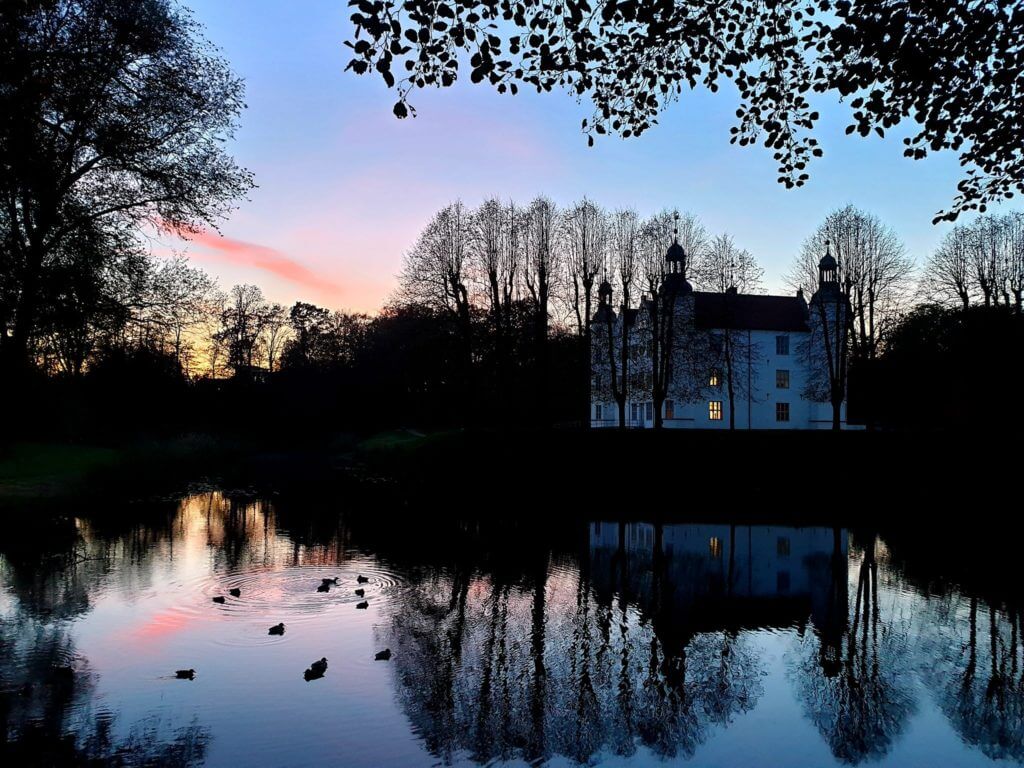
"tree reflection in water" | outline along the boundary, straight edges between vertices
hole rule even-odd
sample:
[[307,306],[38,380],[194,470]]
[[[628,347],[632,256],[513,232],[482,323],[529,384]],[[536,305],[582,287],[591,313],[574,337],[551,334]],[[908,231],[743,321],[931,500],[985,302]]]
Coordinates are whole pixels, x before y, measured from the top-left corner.
[[[850,614],[838,613],[831,617],[840,624],[818,628],[817,632],[805,636],[798,650],[798,659],[792,679],[806,715],[818,729],[839,761],[854,764],[886,755],[916,709],[914,686],[915,659],[911,652],[911,623],[899,614],[894,602],[883,607],[879,595],[877,549],[877,537],[871,533],[866,538],[859,563],[852,563],[851,568],[856,577],[855,598]],[[845,568],[839,573],[845,578]]]
[[715,728],[727,726],[737,715],[753,709],[762,693],[763,663],[749,629],[785,626],[836,610],[830,580],[817,581],[819,561],[845,557],[845,536],[838,540],[829,529],[593,524],[586,558],[578,563],[526,542],[506,543],[510,558],[521,570],[503,563],[453,565],[415,577],[393,605],[385,640],[396,651],[394,665],[403,709],[432,755],[447,763],[466,756],[479,763],[517,758],[539,762],[560,755],[585,764],[607,753],[628,757],[640,748],[659,757],[691,757]]
[[925,634],[923,675],[939,706],[963,741],[978,748],[991,759],[1024,761],[1024,673],[1022,669],[1021,612],[1015,603],[982,603],[978,596],[950,592],[934,602],[929,619],[925,624],[929,631]]
[[83,660],[77,659],[73,644],[62,622],[51,623],[23,617],[14,625],[9,619],[0,619],[0,764],[11,766],[190,766],[203,762],[209,737],[207,732],[196,723],[174,729],[169,737],[166,728],[155,715],[130,724],[126,734],[115,734],[116,713],[96,705],[94,698],[95,677]]
[[[856,533],[851,548],[841,528],[621,523],[536,527],[523,520],[473,524],[421,519],[402,528],[365,514],[340,515],[324,498],[290,497],[267,501],[210,492],[175,503],[148,505],[145,516],[83,518],[32,547],[25,537],[0,536],[0,764],[182,765],[227,759],[210,747],[217,734],[187,720],[157,722],[147,708],[115,710],[98,692],[101,681],[130,700],[136,681],[115,683],[100,657],[101,680],[82,653],[89,636],[75,634],[105,600],[132,609],[154,594],[173,599],[192,563],[188,594],[195,596],[201,584],[248,580],[236,609],[273,610],[292,605],[301,621],[289,641],[350,630],[352,611],[336,609],[344,597],[321,603],[310,585],[341,568],[375,574],[365,633],[395,653],[388,665],[369,664],[378,686],[357,690],[361,708],[386,700],[388,734],[409,725],[420,746],[438,762],[569,761],[592,765],[610,756],[686,758],[700,754],[702,744],[758,705],[778,657],[770,649],[782,642],[791,691],[837,761],[852,765],[889,756],[914,712],[931,696],[954,734],[988,758],[1024,761],[1024,654],[1017,574],[969,565],[969,554],[949,559],[950,541],[923,544],[918,535]],[[207,600],[196,600],[208,622],[195,625],[219,640]],[[298,744],[296,755],[329,756],[330,745]],[[222,713],[209,706],[203,719],[217,731]],[[340,730],[342,740],[357,740],[361,734]],[[72,677],[53,670],[74,666]],[[252,708],[264,690],[255,685]]]

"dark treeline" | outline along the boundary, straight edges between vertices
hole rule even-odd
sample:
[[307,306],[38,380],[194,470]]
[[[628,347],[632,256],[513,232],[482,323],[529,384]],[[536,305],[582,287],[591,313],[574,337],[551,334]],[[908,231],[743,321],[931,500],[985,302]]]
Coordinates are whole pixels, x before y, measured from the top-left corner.
[[[299,301],[289,308],[266,301],[258,286],[238,285],[226,291],[184,258],[156,258],[150,246],[155,233],[191,234],[215,226],[252,187],[252,177],[225,152],[243,108],[244,87],[186,12],[169,0],[42,0],[4,5],[0,15],[0,382],[6,436],[82,438],[166,430],[333,431],[472,426],[499,427],[588,423],[590,329],[600,281],[609,280],[617,312],[634,310],[656,293],[664,277],[664,254],[675,228],[687,253],[687,277],[698,290],[760,292],[762,271],[754,256],[725,233],[711,236],[691,213],[676,222],[668,210],[643,219],[631,210],[606,211],[587,199],[562,208],[542,196],[523,206],[492,198],[471,209],[456,201],[437,212],[406,254],[397,290],[384,310],[373,317],[324,309]],[[849,374],[831,388],[849,397],[849,420],[877,427],[991,426],[1013,410],[1024,291],[1024,214],[985,216],[953,229],[924,266],[917,270],[897,235],[876,217],[850,206],[835,211],[807,238],[787,280],[792,290],[813,288],[819,260],[829,246],[836,257],[843,302],[847,302]]]
[[[182,430],[250,432],[255,434],[365,432],[398,427],[433,429],[461,426],[497,428],[582,423],[589,393],[589,324],[580,320],[591,314],[597,265],[615,265],[615,252],[600,241],[611,216],[587,200],[562,212],[541,198],[515,219],[515,206],[488,201],[472,212],[455,203],[439,212],[407,255],[399,289],[388,306],[375,316],[334,311],[299,301],[288,309],[266,301],[257,286],[240,285],[223,294],[209,277],[181,260],[144,259],[122,312],[112,317],[108,305],[58,329],[49,326],[33,337],[35,366],[27,374],[5,383],[21,407],[10,413],[11,434],[84,438]],[[919,282],[911,279],[912,265],[892,231],[867,214],[848,208],[833,213],[807,243],[789,280],[802,286],[821,240],[829,239],[843,269],[842,285],[850,301],[850,420],[879,428],[963,428],[998,425],[999,413],[1009,414],[1017,386],[1016,359],[1024,341],[1024,322],[1010,280],[1013,250],[1004,247],[1002,289],[984,294],[976,271],[965,278],[966,305],[959,290],[942,291],[934,256]],[[695,280],[713,286],[721,271],[748,262],[754,279],[760,272],[752,256],[718,237],[696,246]],[[543,240],[541,226],[552,226],[548,252],[540,260],[519,237]],[[479,234],[487,215],[503,216],[491,241]],[[846,246],[843,228],[868,231]],[[540,275],[545,274],[547,311],[540,311]],[[590,237],[590,253],[578,246]],[[487,244],[504,243],[495,254]],[[576,230],[581,215],[591,220]],[[700,225],[689,216],[688,231]],[[756,278],[746,290],[758,290]]]

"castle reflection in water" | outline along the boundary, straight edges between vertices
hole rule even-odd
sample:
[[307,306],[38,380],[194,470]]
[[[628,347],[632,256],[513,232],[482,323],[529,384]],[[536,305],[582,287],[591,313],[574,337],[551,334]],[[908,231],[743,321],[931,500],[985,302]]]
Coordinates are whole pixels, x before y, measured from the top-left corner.
[[810,620],[819,631],[833,630],[846,616],[847,531],[831,528],[696,524],[678,525],[627,524],[594,522],[590,525],[589,550],[595,590],[602,600],[611,600],[616,594],[635,603],[656,622],[663,643],[684,646],[695,633],[711,631],[790,627]]

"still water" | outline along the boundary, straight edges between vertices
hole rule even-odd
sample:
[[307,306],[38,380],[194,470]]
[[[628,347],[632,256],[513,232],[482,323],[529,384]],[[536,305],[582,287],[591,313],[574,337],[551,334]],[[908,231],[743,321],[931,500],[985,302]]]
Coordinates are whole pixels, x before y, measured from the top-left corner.
[[[554,525],[407,522],[370,513],[311,512],[316,505],[207,492],[136,508],[127,523],[76,517],[71,535],[39,548],[0,538],[0,757],[5,764],[276,766],[565,765],[823,766],[827,765],[980,766],[1024,763],[1024,686],[1019,588],[908,536],[814,527],[595,522]],[[302,673],[323,656],[329,662],[324,676],[307,681]],[[174,679],[178,669],[195,669],[194,680]],[[280,621],[284,635],[267,634]]]

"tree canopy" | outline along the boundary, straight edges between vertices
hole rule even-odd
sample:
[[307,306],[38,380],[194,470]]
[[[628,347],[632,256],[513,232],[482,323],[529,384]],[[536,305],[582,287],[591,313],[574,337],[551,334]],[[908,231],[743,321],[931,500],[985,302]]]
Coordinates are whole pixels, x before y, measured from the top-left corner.
[[740,98],[731,140],[742,145],[761,142],[775,154],[780,182],[791,188],[807,182],[809,161],[823,153],[813,133],[819,116],[809,100],[814,94],[836,94],[853,109],[847,133],[883,134],[908,119],[917,124],[916,132],[904,139],[905,155],[916,160],[943,149],[957,151],[966,170],[951,206],[935,218],[952,220],[962,213],[1024,191],[1024,115],[1021,110],[1024,75],[1024,7],[1015,2],[892,0],[701,0],[696,2],[620,0],[351,0],[353,29],[349,67],[357,74],[377,73],[398,95],[393,111],[400,118],[416,113],[408,100],[417,88],[451,86],[468,66],[472,83],[488,83],[502,93],[516,93],[522,85],[544,92],[559,88],[593,103],[594,111],[581,125],[591,144],[601,134],[639,135],[656,123],[661,112],[685,90],[703,86],[715,92],[723,80],[734,83]]
[[24,362],[34,353],[46,309],[56,302],[114,303],[113,275],[127,272],[118,265],[142,250],[140,236],[146,226],[187,232],[215,224],[252,185],[251,174],[238,167],[223,147],[235,129],[243,103],[243,86],[187,13],[171,0],[26,0],[2,5],[0,12],[0,350],[7,358]]

